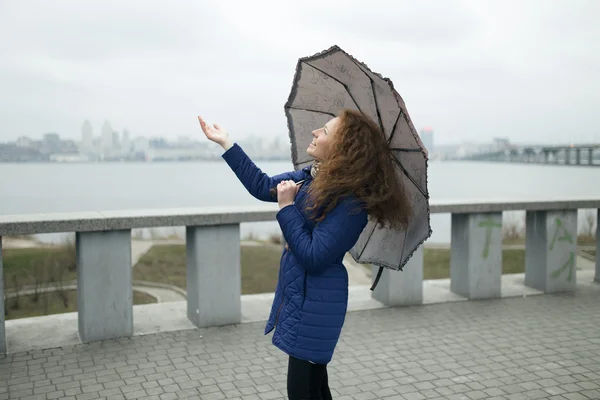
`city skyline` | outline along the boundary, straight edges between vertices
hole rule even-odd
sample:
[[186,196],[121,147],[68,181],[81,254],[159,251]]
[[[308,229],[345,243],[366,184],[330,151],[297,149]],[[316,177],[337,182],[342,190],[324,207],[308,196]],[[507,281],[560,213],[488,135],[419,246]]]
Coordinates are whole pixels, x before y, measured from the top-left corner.
[[[108,142],[112,141],[115,135],[125,134],[132,141],[136,139],[165,140],[171,143],[190,141],[202,143],[207,140],[198,126],[197,134],[182,135],[175,133],[150,136],[142,132],[137,134],[126,127],[120,127],[113,130],[113,125],[109,119],[103,119],[94,124],[88,118],[80,121],[79,132],[70,135],[59,132],[48,130],[34,134],[24,135],[4,141],[0,135],[0,143],[14,143],[19,140],[40,138],[47,134],[58,134],[62,139],[72,140],[85,146],[86,130],[88,136]],[[439,141],[439,133],[431,126],[425,126],[417,129],[417,133],[427,148],[437,145],[443,147],[464,144],[482,144],[494,142],[499,137],[491,137],[487,140],[473,140]],[[597,134],[585,135],[570,134],[568,138],[559,138],[557,142],[548,140],[536,142],[515,140],[508,134],[498,136],[517,144],[556,145],[600,143],[600,130]],[[233,140],[245,141],[259,137],[263,137],[267,140],[289,141],[289,135],[286,126],[284,134],[269,136],[247,131],[237,137],[230,133]],[[102,132],[108,129],[105,137]],[[428,147],[427,143],[432,143]]]
[[[220,158],[222,152],[220,147],[209,141],[202,135],[198,137],[183,136],[171,137],[158,136],[152,137],[134,136],[125,128],[120,132],[112,127],[111,122],[105,119],[96,135],[93,124],[86,119],[81,126],[79,140],[61,137],[60,133],[52,132],[45,132],[41,138],[29,137],[19,137],[16,141],[0,142],[0,162],[95,162],[140,161],[150,162],[159,161],[179,161],[212,160]],[[479,142],[467,141],[451,144],[436,144],[434,129],[428,126],[423,128],[418,132],[431,160],[450,160],[488,152],[501,151],[526,146],[554,145],[550,143],[521,143],[512,141],[507,137],[498,137],[489,142]],[[252,158],[259,160],[291,160],[290,138],[286,136],[271,137],[251,134],[236,140]],[[573,143],[567,145],[582,144],[589,145],[590,143]]]
[[[86,119],[81,126],[80,137],[75,139],[62,137],[58,132],[46,132],[40,137],[21,136],[16,141],[0,142],[0,162],[74,162],[155,161],[177,161],[210,160],[219,158],[222,152],[219,146],[207,140],[204,136],[195,138],[180,135],[176,138],[167,138],[163,136],[147,137],[142,135],[132,136],[126,128],[120,132],[112,127],[110,121],[104,120],[99,131],[95,131],[93,124]],[[290,145],[284,137],[271,138],[250,135],[237,141],[251,157],[259,159],[284,160],[291,159]]]
[[0,142],[51,131],[66,137],[77,138],[82,119],[89,119],[95,126],[106,118],[117,128],[127,127],[133,135],[175,137],[200,135],[196,116],[200,114],[210,123],[219,123],[237,140],[254,133],[270,137],[288,134],[283,106],[288,96],[298,58],[310,55],[336,44],[391,80],[405,101],[415,127],[433,126],[438,144],[472,141],[489,141],[496,137],[508,137],[513,141],[558,143],[566,136],[600,140],[600,125],[593,106],[600,102],[599,52],[588,51],[600,34],[600,26],[595,22],[600,12],[600,3],[592,1],[533,0],[526,2],[507,0],[390,1],[376,0],[367,8],[351,0],[340,7],[334,2],[307,1],[290,4],[272,1],[238,2],[233,6],[213,0],[200,3],[174,2],[169,8],[156,1],[144,2],[143,13],[133,2],[58,0],[61,5],[35,0],[26,3],[5,1],[0,7],[0,34],[11,39],[0,44],[4,60],[0,68],[0,84],[4,95],[0,100]]

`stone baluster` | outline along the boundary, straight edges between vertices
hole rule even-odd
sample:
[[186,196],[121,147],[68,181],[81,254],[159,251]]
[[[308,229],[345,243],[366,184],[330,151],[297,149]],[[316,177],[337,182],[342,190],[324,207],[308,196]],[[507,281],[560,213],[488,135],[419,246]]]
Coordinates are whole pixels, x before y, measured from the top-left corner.
[[5,330],[5,314],[4,293],[3,270],[2,243],[2,236],[0,236],[0,354],[4,354],[7,352],[7,348]]
[[576,286],[577,233],[577,211],[573,210],[566,211],[526,211],[526,250],[525,285],[547,293],[565,291],[574,291]]
[[492,213],[466,214],[452,214],[451,239],[451,263],[450,267],[451,291],[469,299],[501,298],[502,257],[502,213],[497,211]]
[[240,228],[239,224],[211,226],[190,226],[186,227],[187,289],[187,315],[189,320],[198,327],[206,327],[241,323],[241,277],[240,254]]
[[594,281],[600,283],[600,209],[597,210],[596,233],[596,243],[595,264],[595,274]]
[[[415,252],[411,258],[404,267],[402,271],[395,271],[385,268],[376,287],[371,294],[372,298],[388,306],[415,305],[419,305],[423,303],[423,246],[421,245]],[[372,265],[372,272],[373,280],[377,275],[379,267]]]
[[76,232],[77,272],[78,302],[78,322],[80,339],[85,342],[131,336],[133,332],[133,301],[131,255],[131,230],[116,230],[114,231],[86,232]]

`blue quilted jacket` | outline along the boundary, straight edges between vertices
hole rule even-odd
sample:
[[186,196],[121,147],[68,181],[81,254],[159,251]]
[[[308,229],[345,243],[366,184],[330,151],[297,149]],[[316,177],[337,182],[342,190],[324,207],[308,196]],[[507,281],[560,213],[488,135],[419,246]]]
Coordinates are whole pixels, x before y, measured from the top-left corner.
[[350,250],[367,224],[367,213],[355,199],[346,196],[321,222],[315,224],[305,209],[308,204],[307,191],[312,181],[310,167],[300,170],[269,177],[252,162],[239,145],[236,144],[222,155],[225,160],[251,195],[260,200],[276,202],[276,198],[269,194],[269,190],[283,180],[305,180],[298,193],[294,204],[283,208],[277,214],[277,219],[289,248],[283,250],[274,300],[265,330],[265,335],[275,329],[272,341],[274,345],[289,355],[319,364],[326,364],[331,361],[345,318],[348,300],[348,275],[342,261],[346,252]]

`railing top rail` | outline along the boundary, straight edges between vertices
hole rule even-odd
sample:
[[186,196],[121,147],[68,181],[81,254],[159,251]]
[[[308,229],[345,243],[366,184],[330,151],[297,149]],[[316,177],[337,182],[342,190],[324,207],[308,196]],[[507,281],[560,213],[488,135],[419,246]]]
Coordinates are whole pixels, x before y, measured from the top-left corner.
[[[185,208],[140,210],[138,209],[130,210],[92,212],[52,213],[9,215],[0,215],[0,236],[66,232],[77,232],[115,230],[158,227],[219,225],[255,222],[274,221],[278,208],[273,203],[268,205],[248,206]],[[531,200],[458,201],[430,201],[430,213],[480,213],[524,210],[533,211],[567,210],[593,208],[600,209],[600,198],[581,198],[577,199]]]

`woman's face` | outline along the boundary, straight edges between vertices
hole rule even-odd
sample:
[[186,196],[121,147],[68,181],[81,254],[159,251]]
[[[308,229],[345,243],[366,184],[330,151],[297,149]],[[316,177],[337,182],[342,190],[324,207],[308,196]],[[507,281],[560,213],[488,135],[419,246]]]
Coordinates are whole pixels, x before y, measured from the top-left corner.
[[308,154],[317,160],[324,160],[330,152],[330,147],[337,131],[339,124],[339,116],[330,120],[321,128],[312,131],[313,139],[307,150]]

